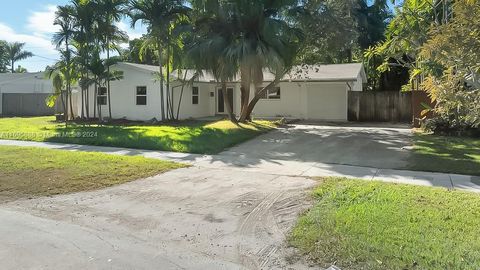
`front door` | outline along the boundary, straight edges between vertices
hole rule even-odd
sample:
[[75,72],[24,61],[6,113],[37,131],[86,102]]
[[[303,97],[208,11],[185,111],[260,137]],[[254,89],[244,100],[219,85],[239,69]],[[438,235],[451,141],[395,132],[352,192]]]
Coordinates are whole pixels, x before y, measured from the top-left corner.
[[[227,107],[224,101],[224,97],[223,92],[221,88],[218,88],[217,91],[217,113],[220,114],[226,114],[227,112]],[[227,94],[230,101],[230,104],[232,104],[232,109],[234,112],[233,92],[233,88],[227,88]]]

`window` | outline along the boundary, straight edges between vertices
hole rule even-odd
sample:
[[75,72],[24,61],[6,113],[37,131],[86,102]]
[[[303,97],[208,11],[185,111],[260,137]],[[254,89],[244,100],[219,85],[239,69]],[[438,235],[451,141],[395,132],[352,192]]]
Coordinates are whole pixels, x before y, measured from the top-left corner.
[[199,104],[199,88],[197,87],[192,87],[192,104],[196,105]]
[[107,88],[105,87],[99,87],[98,90],[98,94],[97,98],[98,102],[98,105],[107,105]]
[[147,105],[147,87],[145,86],[137,86],[136,91],[136,105]]
[[[271,99],[276,100],[280,99],[281,95],[281,91],[280,87],[274,87],[276,88],[265,91],[262,95],[261,99]],[[262,89],[258,89],[256,90],[260,90]]]

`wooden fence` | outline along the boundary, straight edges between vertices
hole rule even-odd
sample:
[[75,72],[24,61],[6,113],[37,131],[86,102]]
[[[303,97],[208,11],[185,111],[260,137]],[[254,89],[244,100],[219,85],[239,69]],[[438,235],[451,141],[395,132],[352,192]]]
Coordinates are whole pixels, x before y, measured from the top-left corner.
[[348,121],[373,122],[412,122],[413,117],[412,100],[412,92],[385,91],[381,92],[362,92],[348,91]]

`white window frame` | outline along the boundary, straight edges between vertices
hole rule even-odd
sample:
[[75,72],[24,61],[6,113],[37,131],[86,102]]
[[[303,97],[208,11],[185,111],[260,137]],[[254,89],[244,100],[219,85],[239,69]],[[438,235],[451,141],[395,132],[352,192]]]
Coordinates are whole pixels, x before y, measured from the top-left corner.
[[[147,95],[148,91],[147,86],[136,86],[135,91],[135,102],[136,106],[146,106],[148,104],[148,100]],[[145,97],[145,104],[138,104],[138,97]],[[145,88],[145,94],[138,94],[139,87],[140,88]]]
[[[192,105],[199,105],[200,99],[200,90],[198,86],[192,86]],[[197,97],[197,103],[194,103],[194,97]],[[197,89],[197,93],[195,95],[194,90],[195,89]]]
[[[261,97],[260,100],[265,100],[278,101],[282,99],[282,91],[280,86],[275,86],[277,87],[273,87],[275,88],[270,91],[276,90],[275,91],[278,89],[280,92],[280,94],[278,98],[270,98],[269,94],[269,90],[267,90],[266,94],[265,92],[266,96],[265,94],[266,97]],[[262,88],[263,90],[263,87]]]
[[[98,89],[97,102],[99,105],[103,106],[108,105],[108,92],[107,87],[99,87]],[[100,104],[100,100],[103,99],[106,101],[104,103]],[[103,96],[101,93],[101,89],[103,89],[105,90]]]

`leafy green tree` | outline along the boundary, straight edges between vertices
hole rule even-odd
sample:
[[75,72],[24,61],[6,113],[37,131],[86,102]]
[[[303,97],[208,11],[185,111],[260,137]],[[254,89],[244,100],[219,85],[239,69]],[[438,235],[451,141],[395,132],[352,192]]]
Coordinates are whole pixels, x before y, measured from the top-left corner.
[[158,65],[158,59],[155,52],[152,48],[144,47],[145,39],[147,38],[143,37],[135,39],[129,41],[129,47],[122,52],[122,59],[125,61],[134,63],[152,65]]
[[9,62],[10,68],[11,73],[15,73],[15,62],[16,62],[29,58],[33,56],[33,53],[23,50],[25,43],[14,42],[12,43],[7,43],[5,47],[7,58]]
[[[225,83],[240,74],[241,86],[241,113],[239,121],[243,122],[249,120],[252,112],[258,101],[265,92],[277,85],[281,78],[290,70],[292,66],[303,38],[303,33],[290,24],[285,14],[296,12],[300,7],[295,0],[288,0],[270,1],[266,0],[250,1],[236,0],[232,1],[198,1],[192,6],[203,9],[195,11],[200,14],[196,22],[195,32],[195,40],[192,50],[192,58],[198,69],[207,69],[212,73],[225,91]],[[265,69],[271,70],[275,79],[265,87],[263,87]],[[251,86],[254,85],[254,96],[250,100]],[[227,109],[231,110],[230,105],[227,98]],[[232,121],[236,121],[232,115]]]
[[[96,48],[97,43],[95,42],[97,30],[96,31],[97,26],[98,10],[95,2],[91,1],[77,0],[72,0],[71,4],[73,8],[75,21],[75,30],[73,38],[74,40],[74,45],[76,49],[76,56],[74,59],[78,67],[78,71],[80,74],[80,80],[88,80],[90,76],[88,69],[89,61],[92,57],[93,53],[98,51]],[[90,118],[90,93],[89,88],[84,88],[81,83],[81,118]]]
[[7,46],[7,42],[3,40],[0,40],[0,73],[4,73],[8,72],[9,68],[8,70],[9,61],[6,48]]
[[118,57],[110,58],[103,60],[100,58],[99,53],[95,53],[93,57],[89,62],[89,65],[86,67],[92,76],[88,79],[84,79],[80,82],[82,86],[87,88],[92,85],[94,86],[95,100],[94,108],[95,112],[98,112],[98,117],[99,121],[102,121],[102,105],[99,101],[98,95],[100,86],[107,85],[110,81],[121,80],[123,77],[123,72],[115,70],[111,71],[110,67],[117,63],[120,59]]
[[[166,112],[172,111],[165,107],[165,101],[167,98],[167,108],[171,103],[168,102],[169,96],[170,79],[168,75],[170,71],[170,65],[171,61],[170,56],[172,36],[173,30],[178,23],[183,20],[190,10],[186,5],[185,1],[181,0],[132,0],[129,5],[130,9],[130,15],[133,28],[139,20],[148,27],[148,32],[142,48],[152,48],[157,51],[158,64],[159,68],[161,103],[161,114],[162,120],[167,119]],[[165,77],[167,82],[166,99],[164,89]],[[164,73],[164,63],[166,65],[167,77]]]
[[436,64],[439,70],[425,70],[428,75],[423,85],[436,104],[434,109],[436,120],[440,119],[442,124],[455,129],[463,129],[471,127],[480,127],[480,38],[480,16],[480,3],[467,0],[458,0],[452,6],[453,17],[444,23],[431,27],[428,40],[423,44],[419,58],[424,61]]
[[[66,92],[65,101],[67,105],[65,113],[65,120],[67,121],[74,118],[72,95],[71,87],[74,80],[75,80],[73,71],[72,58],[72,53],[73,55],[71,44],[74,33],[74,9],[70,6],[58,6],[55,15],[54,25],[58,25],[61,29],[55,33],[52,40],[55,45],[62,53],[64,57],[63,61],[66,61],[62,68],[71,69],[65,71]],[[62,45],[65,48],[61,49]]]
[[[119,44],[124,43],[128,41],[128,35],[119,29],[116,25],[127,13],[126,5],[128,1],[126,0],[97,0],[96,2],[98,10],[96,11],[100,14],[98,23],[99,33],[98,37],[101,41],[102,46],[107,55],[107,62],[110,58],[110,53],[113,48],[120,53]],[[112,119],[112,113],[110,84],[110,80],[107,80],[107,90],[108,104],[109,118]],[[110,73],[110,67],[108,64],[107,68]]]
[[68,55],[67,55],[66,51],[60,51],[61,59],[55,65],[46,67],[46,73],[49,79],[51,79],[54,87],[54,94],[49,97],[46,102],[48,106],[53,107],[57,99],[60,97],[63,108],[65,120],[65,125],[68,126],[68,121],[67,117],[69,109],[68,102],[69,90],[69,86],[76,82],[75,69],[75,65],[68,61],[67,60]]
[[19,64],[15,70],[15,73],[27,73],[28,71],[28,70],[20,65]]

